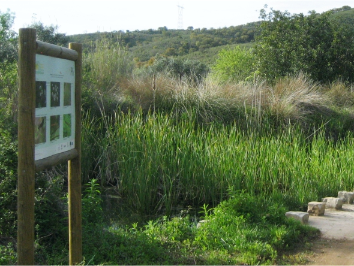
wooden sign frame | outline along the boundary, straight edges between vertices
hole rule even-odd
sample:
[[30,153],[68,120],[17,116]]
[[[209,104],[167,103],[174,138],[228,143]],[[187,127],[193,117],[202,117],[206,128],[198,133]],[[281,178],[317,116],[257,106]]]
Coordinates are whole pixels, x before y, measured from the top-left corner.
[[[81,263],[82,259],[82,225],[81,202],[81,90],[82,68],[82,45],[77,43],[70,43],[68,48],[58,46],[36,40],[36,30],[31,28],[23,28],[19,30],[19,56],[18,67],[19,81],[18,116],[18,189],[17,210],[18,216],[17,247],[18,265],[34,265],[34,232],[35,174],[36,171],[41,171],[54,165],[68,161],[68,195],[69,199],[68,203],[69,219],[69,265]],[[75,61],[75,148],[65,152],[56,154],[40,160],[35,161],[35,125],[36,69],[36,54],[44,55],[57,58]]]

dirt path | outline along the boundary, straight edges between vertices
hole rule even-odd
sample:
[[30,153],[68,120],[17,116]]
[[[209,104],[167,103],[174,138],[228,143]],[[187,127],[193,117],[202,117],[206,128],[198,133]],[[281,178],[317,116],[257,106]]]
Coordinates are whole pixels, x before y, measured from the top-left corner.
[[308,265],[354,265],[354,240],[336,240],[322,239],[315,242],[313,247],[311,249],[311,255],[306,256],[308,261],[309,261]]
[[345,204],[343,206],[343,210],[338,211],[334,210],[326,209],[324,216],[310,216],[309,225],[320,229],[322,234],[322,238],[314,243],[307,258],[309,262],[308,265],[354,265],[354,205]]

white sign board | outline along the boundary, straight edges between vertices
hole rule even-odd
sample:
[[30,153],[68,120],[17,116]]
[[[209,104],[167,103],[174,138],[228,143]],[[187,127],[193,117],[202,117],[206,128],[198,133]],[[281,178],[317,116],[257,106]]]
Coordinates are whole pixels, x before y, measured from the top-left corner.
[[53,155],[74,149],[75,145],[75,62],[70,60],[63,59],[36,54],[36,98],[35,121],[35,160],[39,160]]

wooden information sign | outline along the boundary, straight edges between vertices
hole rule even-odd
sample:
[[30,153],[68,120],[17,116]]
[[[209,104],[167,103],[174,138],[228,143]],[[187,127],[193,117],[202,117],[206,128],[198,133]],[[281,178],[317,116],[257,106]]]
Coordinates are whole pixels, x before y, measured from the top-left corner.
[[24,28],[19,30],[19,57],[18,68],[19,72],[18,135],[18,222],[17,243],[18,265],[34,265],[34,233],[35,223],[34,219],[35,173],[63,162],[68,161],[69,229],[69,264],[79,264],[82,260],[81,195],[81,93],[82,59],[82,44],[70,43],[68,49],[36,40],[36,29]]

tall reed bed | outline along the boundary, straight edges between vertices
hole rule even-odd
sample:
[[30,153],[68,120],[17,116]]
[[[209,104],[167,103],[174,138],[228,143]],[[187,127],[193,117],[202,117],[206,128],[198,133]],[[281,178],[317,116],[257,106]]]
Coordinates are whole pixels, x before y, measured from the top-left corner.
[[83,143],[83,171],[85,180],[95,175],[103,184],[112,183],[125,203],[134,211],[146,214],[155,214],[163,211],[169,215],[178,207],[196,207],[209,204],[214,206],[226,197],[227,190],[231,187],[235,190],[242,190],[260,197],[274,197],[285,202],[289,208],[302,209],[308,201],[319,200],[325,196],[336,196],[337,190],[353,190],[354,181],[351,177],[354,167],[353,137],[349,136],[342,141],[335,143],[325,139],[323,132],[315,135],[311,140],[297,127],[289,126],[280,133],[239,130],[237,121],[231,125],[212,123],[205,125],[199,125],[193,117],[187,116],[176,119],[173,113],[125,114],[119,111],[114,117],[97,119],[84,118]]

